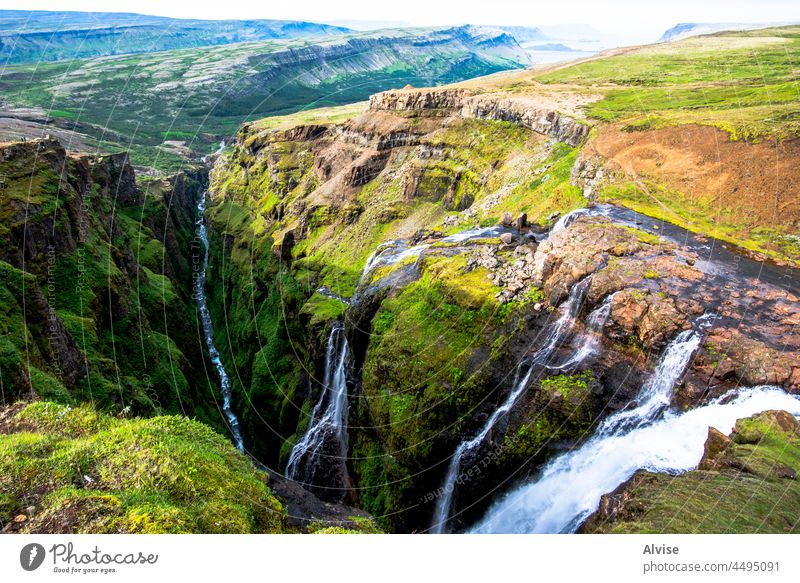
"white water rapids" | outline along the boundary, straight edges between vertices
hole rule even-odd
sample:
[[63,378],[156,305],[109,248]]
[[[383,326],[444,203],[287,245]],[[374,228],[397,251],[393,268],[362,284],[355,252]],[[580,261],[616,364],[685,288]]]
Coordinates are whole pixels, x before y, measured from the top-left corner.
[[535,482],[521,486],[494,505],[470,533],[559,533],[574,532],[587,517],[597,509],[601,496],[614,490],[640,469],[677,474],[693,469],[700,462],[709,426],[728,434],[737,420],[770,409],[784,409],[796,415],[800,414],[800,401],[776,387],[762,386],[738,390],[733,400],[719,399],[705,406],[683,413],[669,412],[658,418],[667,407],[674,384],[683,372],[700,341],[700,335],[693,331],[684,331],[668,346],[655,372],[640,394],[638,406],[612,415],[603,422],[593,437],[577,449],[560,456],[549,463]]
[[562,306],[562,313],[551,329],[542,347],[528,360],[522,362],[517,366],[512,390],[506,399],[493,413],[476,436],[461,443],[452,456],[435,510],[430,532],[436,534],[444,533],[449,519],[453,496],[459,476],[464,455],[476,449],[503,415],[510,411],[527,387],[532,373],[536,365],[546,366],[556,348],[572,329],[591,281],[591,275],[572,287],[568,301]]

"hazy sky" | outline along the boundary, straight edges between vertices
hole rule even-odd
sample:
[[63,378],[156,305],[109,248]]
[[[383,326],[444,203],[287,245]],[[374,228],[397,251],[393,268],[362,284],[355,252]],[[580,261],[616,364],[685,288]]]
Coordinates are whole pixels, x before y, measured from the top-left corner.
[[800,21],[800,0],[577,0],[463,0],[457,1],[435,0],[328,0],[262,1],[226,0],[220,2],[149,0],[24,0],[10,1],[0,0],[1,9],[108,11],[129,12],[187,18],[227,19],[261,18],[291,19],[329,22],[344,19],[404,21],[414,25],[441,25],[458,23],[528,25],[575,23],[591,24],[598,30],[633,39],[654,40],[666,29],[680,22],[761,22]]

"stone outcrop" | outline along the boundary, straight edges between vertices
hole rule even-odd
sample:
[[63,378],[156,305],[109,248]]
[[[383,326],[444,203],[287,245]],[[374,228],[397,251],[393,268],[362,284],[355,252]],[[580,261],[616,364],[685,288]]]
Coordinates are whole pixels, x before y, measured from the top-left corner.
[[661,346],[679,331],[689,326],[688,318],[676,308],[675,301],[671,298],[663,298],[658,295],[636,289],[626,289],[613,295],[612,302],[610,335],[622,341],[630,337],[635,337],[645,347]]
[[781,385],[791,392],[800,393],[800,356],[796,351],[780,350],[768,346],[765,342],[746,336],[737,329],[715,328],[709,332],[704,352],[698,366],[709,374],[711,379],[720,382],[729,381],[747,386],[766,384]]
[[590,126],[571,117],[563,115],[557,111],[537,105],[535,99],[507,97],[480,94],[476,95],[465,89],[425,90],[403,90],[389,91],[373,95],[370,99],[370,111],[381,111],[406,112],[417,115],[450,116],[510,122],[572,146],[580,144],[587,137]]
[[554,233],[538,247],[533,262],[533,271],[534,285],[543,289],[551,304],[555,305],[565,298],[574,284],[606,264],[611,256],[631,255],[640,249],[642,245],[634,234],[612,224],[607,220],[596,216],[589,219],[579,218],[566,229]]

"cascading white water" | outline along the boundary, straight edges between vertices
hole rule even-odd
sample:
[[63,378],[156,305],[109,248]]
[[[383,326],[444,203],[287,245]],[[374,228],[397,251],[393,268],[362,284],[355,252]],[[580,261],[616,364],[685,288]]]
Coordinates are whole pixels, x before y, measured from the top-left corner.
[[[433,245],[430,243],[425,243],[406,248],[404,240],[394,240],[380,244],[368,258],[362,271],[359,286],[366,280],[366,276],[377,266],[393,265],[409,258],[417,257]],[[472,239],[488,237],[496,237],[507,230],[503,227],[493,226],[491,227],[479,227],[468,229],[440,239],[438,243],[460,243]]]
[[503,227],[496,225],[495,226],[485,227],[477,227],[469,229],[444,237],[440,242],[447,243],[460,243],[471,239],[499,237],[502,233],[508,231]]
[[346,370],[349,348],[342,323],[338,322],[331,329],[326,348],[325,369],[321,394],[313,410],[308,429],[301,440],[291,450],[285,474],[289,478],[305,482],[308,469],[313,467],[326,440],[333,438],[337,441],[339,453],[338,463],[344,463],[347,451],[347,437],[346,433],[347,415],[347,379]]
[[[666,349],[653,374],[640,393],[638,407],[614,414],[603,422],[593,437],[578,449],[557,458],[547,465],[536,482],[521,487],[496,504],[472,531],[478,533],[529,532],[572,532],[596,508],[602,495],[613,490],[631,476],[636,470],[644,468],[667,471],[685,471],[698,463],[707,429],[706,420],[728,419],[732,414],[739,415],[742,407],[728,407],[717,402],[682,415],[668,414],[662,421],[653,422],[668,406],[670,394],[677,379],[681,376],[700,341],[700,336],[696,331],[688,330],[679,334]],[[748,393],[742,393],[735,402],[751,403],[747,398]],[[720,421],[719,428],[726,431],[731,428]],[[698,435],[696,439],[686,438],[693,433]],[[700,454],[693,456],[699,446]]]
[[590,213],[590,209],[584,208],[578,208],[560,217],[550,230],[550,235],[564,230],[579,217]]
[[223,399],[222,410],[236,446],[240,451],[245,451],[238,418],[231,409],[231,382],[221,360],[213,338],[213,326],[207,303],[207,298],[204,290],[209,259],[209,245],[205,221],[206,193],[203,193],[198,204],[198,218],[196,222],[198,236],[203,243],[204,253],[202,264],[195,280],[195,297],[200,315],[209,356],[217,371],[220,378],[220,391]]
[[693,330],[684,330],[668,346],[654,372],[642,389],[637,399],[638,404],[634,408],[621,411],[605,419],[598,429],[598,434],[603,435],[631,430],[651,421],[660,413],[669,406],[672,390],[677,380],[682,374],[701,341],[701,335]]
[[469,532],[476,533],[558,533],[573,532],[597,509],[602,495],[613,491],[640,469],[675,474],[694,469],[701,459],[709,426],[728,434],[737,420],[771,409],[786,410],[795,415],[800,415],[800,401],[777,387],[760,386],[738,390],[736,398],[727,403],[724,398],[682,414],[669,413],[660,421],[630,431],[596,436],[579,449],[560,457],[550,464],[536,482],[518,489],[492,508],[486,517]]
[[511,409],[525,390],[536,365],[546,365],[549,359],[561,341],[573,327],[591,281],[591,275],[573,286],[568,300],[562,308],[562,313],[550,331],[543,345],[529,360],[521,362],[516,369],[514,382],[508,397],[493,413],[476,436],[463,442],[459,445],[451,458],[443,485],[437,500],[430,532],[436,534],[444,533],[449,519],[453,496],[458,480],[464,455],[478,447],[501,417]]
[[567,369],[578,365],[598,351],[602,341],[602,335],[603,329],[611,313],[611,304],[613,300],[613,294],[607,297],[596,309],[589,314],[586,321],[586,328],[585,333],[582,337],[582,343],[569,359],[556,367],[550,367],[560,370]]

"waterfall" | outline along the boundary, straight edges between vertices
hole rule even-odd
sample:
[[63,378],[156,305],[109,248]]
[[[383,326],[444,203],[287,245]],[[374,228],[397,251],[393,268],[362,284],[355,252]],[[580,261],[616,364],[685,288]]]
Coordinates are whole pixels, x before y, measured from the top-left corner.
[[220,390],[223,401],[222,410],[236,446],[241,451],[245,451],[238,418],[231,409],[231,381],[221,360],[213,338],[213,326],[207,303],[207,299],[204,288],[209,260],[209,245],[205,221],[206,193],[203,193],[197,206],[198,218],[196,222],[198,235],[203,244],[204,254],[201,269],[198,273],[194,283],[195,287],[195,296],[201,319],[209,356],[217,371],[220,378]]
[[578,208],[560,217],[550,230],[550,235],[562,231],[575,221],[578,217],[589,214],[590,210],[586,208]]
[[327,342],[322,392],[312,412],[308,428],[301,440],[297,442],[291,451],[285,473],[286,477],[303,482],[309,482],[315,467],[318,463],[325,447],[331,439],[335,440],[335,456],[337,464],[343,465],[347,454],[347,381],[346,368],[349,355],[349,349],[342,322],[336,322],[331,329]]
[[681,415],[668,414],[661,421],[653,422],[667,407],[674,384],[682,374],[700,342],[700,333],[688,330],[679,334],[666,349],[653,374],[640,392],[637,407],[614,414],[603,422],[593,437],[578,449],[558,457],[546,466],[538,480],[517,489],[494,506],[472,532],[483,533],[518,532],[534,533],[574,531],[596,508],[602,495],[613,490],[629,478],[636,470],[643,468],[664,471],[686,471],[699,462],[707,429],[709,424],[727,432],[738,417],[763,410],[760,395],[767,395],[768,400],[788,403],[781,392],[760,388],[742,392],[732,404],[726,406],[719,401]]
[[659,422],[637,428],[627,433],[615,433],[596,437],[578,450],[560,457],[548,466],[537,481],[512,493],[490,510],[489,514],[470,532],[479,533],[558,533],[573,532],[597,509],[602,495],[613,491],[640,469],[675,474],[694,469],[701,460],[709,426],[728,434],[737,420],[766,410],[781,409],[800,416],[800,401],[777,387],[760,386],[735,390],[736,398],[726,403],[727,395],[707,405],[681,414],[669,413]]
[[589,314],[586,321],[586,329],[585,333],[582,337],[582,343],[570,358],[559,366],[554,368],[562,370],[577,366],[597,352],[600,347],[602,340],[602,333],[611,311],[611,305],[613,298],[613,294],[605,299],[602,304]]
[[634,408],[621,411],[603,421],[597,434],[604,435],[630,430],[648,423],[669,406],[674,385],[687,366],[691,358],[701,341],[701,335],[693,330],[687,330],[680,333],[667,347],[656,369],[642,389],[637,399],[638,405]]
[[[393,265],[409,258],[417,257],[427,249],[431,247],[433,243],[424,243],[408,247],[405,240],[392,240],[380,244],[368,258],[362,271],[360,281],[358,285],[360,287],[366,279],[367,275],[377,266]],[[513,232],[509,229],[501,226],[492,226],[490,227],[478,227],[466,230],[441,238],[436,242],[444,244],[458,244],[472,239],[498,237],[505,232]]]
[[506,399],[493,413],[476,436],[461,443],[457,448],[450,460],[444,483],[437,500],[430,532],[438,535],[445,532],[454,493],[458,480],[464,455],[476,449],[503,415],[510,411],[526,388],[536,364],[546,366],[549,359],[561,341],[571,330],[585,298],[586,293],[591,282],[591,275],[573,286],[568,300],[562,308],[562,313],[550,331],[542,347],[529,359],[521,362],[516,368],[515,376],[511,391]]

